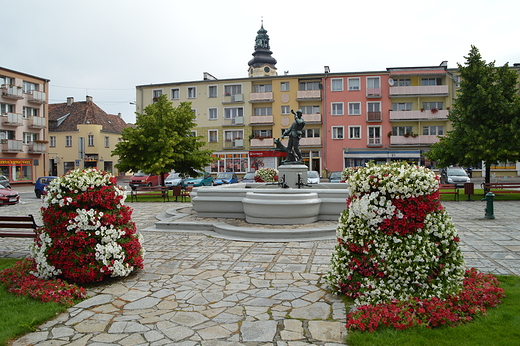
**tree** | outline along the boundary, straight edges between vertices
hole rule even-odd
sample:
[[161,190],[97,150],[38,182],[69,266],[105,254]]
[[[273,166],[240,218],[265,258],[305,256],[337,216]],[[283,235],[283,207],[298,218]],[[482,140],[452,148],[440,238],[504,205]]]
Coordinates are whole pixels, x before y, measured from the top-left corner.
[[458,64],[461,81],[453,107],[448,116],[453,126],[453,130],[448,132],[445,137],[441,137],[439,142],[432,145],[430,150],[426,155],[430,160],[435,161],[441,167],[457,164],[465,166],[472,166],[481,161],[485,161],[486,173],[486,182],[490,182],[490,167],[500,162],[511,161],[515,162],[520,160],[520,104],[517,85],[517,73],[509,68],[507,64],[501,67],[495,67],[494,62],[486,63],[475,46],[471,46],[465,65]]
[[201,170],[215,159],[211,158],[212,151],[199,149],[205,144],[199,140],[203,136],[193,136],[191,129],[197,124],[194,122],[195,116],[189,102],[183,102],[175,109],[164,94],[157,98],[156,102],[146,107],[143,114],[137,113],[136,126],[125,128],[122,133],[122,141],[118,143],[112,154],[119,156],[119,163],[114,166],[123,172],[140,170],[149,174],[162,174],[172,171],[193,176],[197,175],[196,170]]

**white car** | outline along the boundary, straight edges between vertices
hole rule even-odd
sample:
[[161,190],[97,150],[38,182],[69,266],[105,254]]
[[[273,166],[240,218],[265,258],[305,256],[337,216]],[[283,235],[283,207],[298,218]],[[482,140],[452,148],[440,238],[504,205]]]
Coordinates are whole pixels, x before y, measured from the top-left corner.
[[307,184],[319,184],[320,182],[320,177],[317,171],[308,171],[307,178]]
[[165,186],[169,187],[170,190],[171,188],[172,190],[173,186],[181,185],[182,187],[182,183],[184,179],[181,177],[179,173],[171,173],[165,180]]

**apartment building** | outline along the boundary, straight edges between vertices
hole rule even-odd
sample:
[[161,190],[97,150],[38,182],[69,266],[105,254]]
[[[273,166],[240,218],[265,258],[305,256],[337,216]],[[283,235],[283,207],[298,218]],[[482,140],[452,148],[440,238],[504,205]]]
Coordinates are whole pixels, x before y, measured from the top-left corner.
[[121,141],[121,134],[124,128],[128,126],[120,114],[116,115],[108,114],[95,104],[91,96],[87,96],[85,101],[75,102],[73,97],[67,97],[67,102],[49,105],[49,169],[51,175],[62,175],[72,169],[93,167],[109,172],[115,175],[124,174],[116,169],[115,165],[118,161],[118,156],[111,155],[117,143]]
[[34,183],[38,177],[46,174],[49,168],[46,161],[47,143],[47,125],[49,80],[44,78],[34,76],[21,72],[0,67],[0,174],[5,175],[9,179],[12,186],[22,183]]

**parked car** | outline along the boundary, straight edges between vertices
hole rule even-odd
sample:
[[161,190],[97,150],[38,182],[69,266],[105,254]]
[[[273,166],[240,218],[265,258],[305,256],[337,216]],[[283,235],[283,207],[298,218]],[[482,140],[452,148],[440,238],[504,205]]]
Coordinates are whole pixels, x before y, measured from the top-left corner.
[[217,175],[217,176],[213,183],[213,185],[218,185],[229,184],[238,183],[238,177],[236,173],[232,172],[222,172]]
[[183,182],[183,187],[192,186],[190,187],[207,186],[212,186],[213,184],[213,178],[210,173],[206,172],[200,172],[198,176],[194,178],[185,179]]
[[307,176],[307,184],[319,184],[320,182],[320,177],[317,171],[308,171]]
[[143,172],[139,171],[140,172],[136,173],[132,176],[129,184],[132,189],[135,189],[136,187],[145,186],[156,186],[160,185],[161,182],[159,176],[154,174],[147,174]]
[[184,179],[185,178],[181,177],[180,173],[172,173],[168,175],[168,176],[165,180],[165,186],[169,187],[170,190],[171,188],[172,190],[173,186],[178,186],[178,185],[182,186],[182,183]]
[[0,205],[13,205],[19,203],[19,197],[20,199],[18,192],[2,185],[0,185]]
[[41,196],[46,194],[45,189],[46,186],[53,180],[57,178],[56,176],[46,176],[42,177],[39,177],[36,181],[34,190],[36,197],[37,198],[41,198]]
[[458,187],[463,187],[465,183],[470,183],[471,181],[468,175],[464,169],[460,167],[446,167],[440,169],[440,184],[454,184]]
[[244,175],[241,180],[242,183],[250,183],[255,182],[254,176],[255,178],[255,172],[249,172]]
[[328,178],[330,183],[340,183],[342,180],[342,171],[334,171],[333,173],[332,171]]
[[0,175],[0,185],[3,185],[4,187],[11,188],[11,186],[9,180],[6,176],[2,175]]

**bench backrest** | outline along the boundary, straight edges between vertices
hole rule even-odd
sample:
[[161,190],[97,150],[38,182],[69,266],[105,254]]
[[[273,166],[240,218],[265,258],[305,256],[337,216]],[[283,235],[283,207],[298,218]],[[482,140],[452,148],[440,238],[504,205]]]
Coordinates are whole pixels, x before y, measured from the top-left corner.
[[39,227],[36,223],[32,214],[27,215],[29,216],[0,216],[0,228],[15,228],[36,229]]

